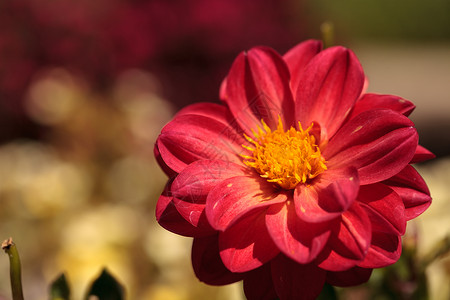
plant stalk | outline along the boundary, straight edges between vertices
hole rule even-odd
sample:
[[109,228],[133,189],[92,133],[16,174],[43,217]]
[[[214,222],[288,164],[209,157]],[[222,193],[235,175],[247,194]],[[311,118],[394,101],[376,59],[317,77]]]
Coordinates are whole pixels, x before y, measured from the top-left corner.
[[333,23],[327,21],[321,24],[320,29],[321,32],[324,49],[331,47],[334,45],[334,28]]
[[15,244],[12,240],[12,237],[7,240],[3,241],[2,248],[9,257],[10,265],[10,277],[12,293],[13,300],[24,300],[22,288],[21,273],[21,267],[19,255],[17,248]]

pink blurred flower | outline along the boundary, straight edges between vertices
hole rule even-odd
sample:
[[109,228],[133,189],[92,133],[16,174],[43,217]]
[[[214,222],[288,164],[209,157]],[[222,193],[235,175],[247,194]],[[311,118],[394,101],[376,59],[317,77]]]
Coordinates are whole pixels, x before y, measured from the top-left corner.
[[[287,47],[292,39],[299,36],[300,24],[292,22],[287,16],[289,1],[265,0],[261,1],[221,0],[201,0],[197,1],[179,0],[172,1],[158,0],[143,0],[123,1],[119,0],[77,1],[68,0],[52,1],[30,0],[3,1],[0,5],[0,102],[12,111],[20,113],[23,94],[35,72],[46,67],[62,67],[86,78],[95,88],[111,87],[118,73],[131,68],[139,68],[149,70],[162,80],[168,98],[175,102],[186,104],[186,95],[209,98],[215,95],[214,83],[219,84],[221,78],[216,75],[222,70],[223,63],[241,49],[256,43],[269,43],[279,48]],[[185,84],[172,88],[177,81]]]
[[342,47],[332,47],[322,51],[320,41],[310,40],[300,44],[282,56],[270,48],[258,47],[239,54],[221,88],[222,104],[200,103],[183,108],[163,129],[156,143],[155,152],[161,166],[171,178],[157,204],[156,215],[159,223],[172,232],[193,237],[192,262],[197,277],[207,284],[220,285],[244,280],[244,292],[249,299],[312,299],[318,296],[325,282],[337,286],[351,286],[367,281],[373,269],[387,266],[397,261],[401,252],[401,237],[405,231],[407,221],[418,216],[430,205],[431,199],[425,182],[410,164],[432,158],[433,154],[418,145],[418,135],[413,123],[407,117],[415,107],[411,102],[395,96],[362,93],[365,79],[362,67],[352,51]]

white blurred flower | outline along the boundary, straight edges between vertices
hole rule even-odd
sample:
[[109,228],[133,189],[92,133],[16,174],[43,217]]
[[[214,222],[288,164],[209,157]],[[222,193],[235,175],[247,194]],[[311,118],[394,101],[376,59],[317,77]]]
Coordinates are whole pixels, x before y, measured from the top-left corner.
[[46,125],[55,125],[64,121],[71,115],[76,108],[84,99],[84,83],[78,78],[76,78],[66,70],[61,68],[56,68],[42,71],[36,75],[29,89],[26,104],[26,109],[31,118],[37,122]]
[[[427,183],[430,190],[433,201],[431,205],[423,215],[416,219],[419,232],[418,239],[418,248],[419,256],[423,256],[429,252],[437,243],[446,237],[450,237],[450,158],[441,158],[430,163],[420,168],[420,172]],[[426,273],[430,287],[430,299],[443,300],[449,299],[450,295],[450,253],[446,257],[436,261],[429,266]]]
[[[0,193],[13,205],[17,208],[17,213],[22,214],[28,214],[32,217],[43,218],[55,215],[64,209],[77,206],[86,201],[90,193],[90,182],[89,178],[83,169],[69,162],[61,160],[53,150],[49,147],[39,143],[22,141],[20,142],[14,142],[0,147]],[[20,208],[23,204],[27,211]]]
[[106,190],[108,198],[116,202],[122,202],[138,204],[144,204],[144,202],[153,200],[149,198],[158,194],[163,186],[166,179],[164,174],[157,165],[152,156],[151,159],[147,159],[133,155],[130,155],[116,161],[109,170],[105,179]]
[[173,114],[173,108],[171,104],[160,96],[159,83],[157,79],[150,73],[136,69],[132,69],[121,74],[118,78],[116,87],[113,93],[116,101],[125,114],[130,131],[137,139],[149,144],[153,144],[163,125],[169,121]]

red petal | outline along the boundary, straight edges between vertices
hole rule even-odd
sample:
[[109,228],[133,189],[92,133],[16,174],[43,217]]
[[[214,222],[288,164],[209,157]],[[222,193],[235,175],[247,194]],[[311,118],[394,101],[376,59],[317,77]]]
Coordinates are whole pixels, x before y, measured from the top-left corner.
[[327,170],[314,180],[311,185],[305,185],[301,184],[296,187],[294,194],[295,207],[298,216],[305,221],[310,222],[323,222],[338,217],[351,206],[358,193],[359,185],[358,175],[355,168],[347,168],[343,169],[335,169]]
[[195,115],[207,117],[213,119],[222,123],[228,126],[233,123],[233,118],[231,114],[226,106],[214,103],[196,103],[187,106],[182,109],[176,114],[174,118],[186,115]]
[[389,109],[401,114],[407,116],[414,110],[415,106],[412,102],[401,98],[397,96],[389,95],[384,95],[374,94],[368,93],[370,94],[365,94],[356,102],[354,107],[349,117],[349,119],[353,118],[360,113],[366,111],[380,108],[385,109]]
[[431,199],[429,190],[425,182],[418,172],[412,166],[408,165],[400,172],[384,182],[386,184],[396,192],[402,198],[405,208],[405,214],[406,220],[410,220],[418,216],[426,210],[430,206],[432,199]]
[[334,286],[344,287],[348,287],[352,286],[359,285],[368,281],[372,273],[373,269],[370,269],[358,267],[353,267],[353,268],[345,271],[337,272],[327,272],[326,282]]
[[317,54],[306,67],[300,79],[297,92],[294,96],[296,100],[296,118],[306,127],[314,121],[319,123],[326,136],[330,139],[341,125],[351,110],[355,102],[359,97],[363,87],[364,81],[364,76],[362,68],[355,55],[349,50],[342,47],[331,47]]
[[365,258],[366,259],[357,265],[364,268],[378,268],[385,267],[394,263],[400,258],[402,248],[401,245],[401,240],[400,236],[393,234],[389,234],[378,232],[373,232],[371,245]]
[[325,282],[326,272],[313,264],[306,264],[308,265],[299,264],[289,259],[282,255],[278,255],[271,263],[273,283],[274,283],[275,289],[280,300],[289,300],[293,299],[300,300],[307,300],[316,299],[320,293]]
[[210,285],[224,285],[236,282],[242,280],[245,274],[240,273],[232,273],[225,267],[219,255],[218,240],[217,234],[209,237],[199,238],[194,238],[192,249],[192,263],[194,272],[198,279],[203,282]]
[[188,201],[205,204],[206,200],[206,197],[213,188],[224,180],[236,176],[244,176],[248,171],[245,167],[228,161],[214,160],[201,160],[192,163],[183,170],[174,180],[171,188],[173,196],[182,199],[188,198]]
[[340,129],[329,143],[323,154],[328,161],[328,168],[339,168],[349,166],[357,168],[361,186],[362,185],[373,183],[381,181],[393,176],[402,170],[410,161],[414,154],[418,140],[418,134],[411,121],[407,118],[390,110],[380,110],[365,111],[358,115],[347,123]]
[[389,233],[393,233],[403,235],[405,232],[406,228],[405,207],[399,195],[386,185],[380,183],[365,186],[361,186],[358,198],[359,203],[365,210],[371,220],[373,231],[377,231]]
[[336,272],[345,271],[354,267],[361,262],[361,259],[352,258],[346,257],[340,254],[326,246],[316,261],[317,265],[324,270]]
[[241,146],[245,141],[242,135],[236,132],[232,127],[214,119],[198,115],[183,115],[174,119],[164,127],[157,141],[157,145],[162,158],[170,168],[179,173],[189,164],[199,159],[225,160],[240,163],[241,159],[239,155],[247,151]]
[[319,264],[320,267],[329,271],[343,271],[348,269],[364,259],[370,245],[371,237],[371,224],[369,218],[363,209],[362,209],[356,201],[347,211],[342,214],[342,218],[339,229],[337,234],[331,236],[327,245],[331,251],[328,257]]
[[210,191],[218,184],[227,178],[240,175],[244,175],[246,171],[244,167],[227,161],[221,161],[201,160],[193,163],[186,167],[174,180],[171,187],[172,196],[174,196],[173,201],[178,211],[188,222],[197,227],[205,226],[210,227],[204,210],[207,196]]
[[225,77],[222,82],[219,89],[219,98],[224,101],[228,97],[226,96],[227,90],[227,78]]
[[267,232],[265,221],[265,209],[250,213],[223,232],[219,233],[219,246],[221,259],[226,267],[233,272],[246,272],[257,268],[269,261],[279,253],[278,249]]
[[415,153],[410,163],[412,164],[426,161],[432,159],[436,157],[432,152],[420,145],[418,145]]
[[285,203],[270,206],[266,215],[266,222],[268,231],[278,248],[287,256],[299,263],[304,264],[310,263],[318,254],[323,248],[327,241],[330,234],[329,223],[308,223],[303,221],[296,216],[294,205],[291,200]]
[[194,226],[200,229],[204,230],[208,232],[214,232],[215,230],[210,226],[205,213],[205,204],[200,204],[178,199],[179,198],[173,198],[173,201],[172,201],[180,215],[187,221]]
[[173,232],[177,234],[185,236],[198,237],[202,236],[209,235],[215,232],[212,228],[208,226],[198,227],[198,228],[194,226],[183,218],[176,208],[173,202],[173,198],[170,194],[170,181],[164,191],[158,200],[156,207],[156,218],[158,222],[161,226],[169,231]]
[[322,42],[318,40],[308,40],[299,44],[293,48],[288,51],[283,57],[287,64],[291,75],[291,86],[293,94],[295,95],[298,87],[301,76],[302,75],[306,65],[310,62],[312,58],[322,50]]
[[218,184],[208,195],[206,206],[206,214],[211,225],[218,230],[224,230],[240,217],[252,210],[262,207],[286,201],[287,197],[285,194],[275,192],[273,185],[257,175],[253,176],[240,176],[227,179]]
[[367,77],[365,77],[364,80],[364,82],[362,90],[360,96],[361,98],[365,93],[366,95],[366,92],[369,86],[369,81]]
[[243,282],[244,292],[247,300],[272,300],[278,298],[275,291],[273,286],[271,270],[270,263],[267,263],[259,268],[249,272],[246,275]]
[[164,161],[162,158],[158,148],[157,143],[155,143],[154,148],[154,155],[158,164],[165,174],[170,178],[178,174],[177,173],[169,167]]
[[281,56],[272,49],[263,47],[252,48],[248,53],[241,53],[234,62],[227,77],[225,100],[237,122],[248,135],[252,134],[251,130],[261,125],[261,118],[272,128],[276,128],[279,115],[284,122],[285,128],[293,125],[294,109],[294,104],[289,85],[289,71]]

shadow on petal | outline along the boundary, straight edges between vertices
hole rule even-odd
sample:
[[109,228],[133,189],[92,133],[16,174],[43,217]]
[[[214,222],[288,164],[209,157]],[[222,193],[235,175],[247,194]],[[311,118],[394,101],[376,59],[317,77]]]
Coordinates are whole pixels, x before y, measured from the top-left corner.
[[244,290],[245,295],[248,300],[273,300],[278,298],[275,291],[272,280],[271,268],[270,263],[267,263],[262,266],[250,272],[246,273],[243,284]]
[[372,236],[371,225],[369,218],[363,209],[356,201],[346,212],[342,214],[342,218],[337,232],[331,235],[327,245],[324,250],[319,256],[317,260],[319,267],[329,271],[343,271],[355,266],[363,260],[364,260],[369,248]]
[[425,182],[419,173],[412,166],[408,165],[401,172],[383,182],[395,191],[402,198],[405,208],[405,216],[408,221],[418,216],[426,210],[431,204],[432,199],[431,199],[429,190]]
[[[165,189],[159,198],[157,203],[155,212],[158,223],[164,228],[174,233],[185,236],[192,237],[197,237],[210,235],[216,231],[209,226],[197,227],[192,224],[185,219],[180,213],[177,209],[170,192],[171,181],[169,181]],[[202,218],[206,221],[205,217]]]
[[354,267],[348,270],[339,272],[327,272],[326,282],[332,285],[342,287],[348,287],[352,286],[359,285],[368,281],[372,273],[373,269],[370,269],[358,267]]
[[228,270],[224,265],[219,254],[218,239],[217,235],[200,238],[194,238],[191,255],[193,268],[195,274],[200,281],[210,285],[224,285],[236,282],[241,280],[244,278],[244,274],[240,273],[234,273]]
[[401,239],[400,236],[393,234],[389,234],[378,232],[374,232],[372,236],[372,242],[364,261],[363,261],[357,265],[364,268],[378,268],[385,267],[394,263],[399,259],[402,251]]
[[301,300],[307,300],[316,299],[321,292],[322,289],[325,282],[326,272],[318,267],[314,264],[299,264],[289,259],[283,255],[280,255],[271,261],[272,277],[275,289],[280,300],[288,300],[292,299]]

